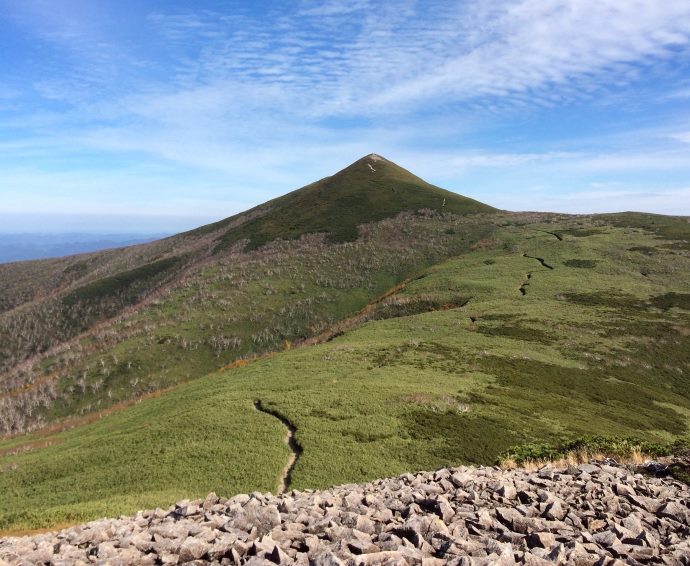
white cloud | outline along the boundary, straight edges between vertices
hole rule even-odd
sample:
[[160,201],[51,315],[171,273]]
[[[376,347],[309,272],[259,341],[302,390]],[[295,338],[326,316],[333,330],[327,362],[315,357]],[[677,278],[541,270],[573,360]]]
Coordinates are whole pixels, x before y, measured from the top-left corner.
[[299,10],[298,14],[302,16],[322,17],[335,16],[340,16],[346,14],[350,14],[367,10],[375,10],[377,5],[367,0],[351,0],[347,1],[341,0],[332,0],[325,2],[308,2],[303,9]]
[[[258,94],[279,86],[272,96],[262,96],[262,101],[279,107],[287,105],[306,115],[368,114],[399,111],[411,104],[422,105],[445,100],[507,99],[519,105],[554,105],[564,100],[591,96],[595,92],[635,80],[637,67],[673,56],[675,48],[690,44],[690,4],[683,1],[625,0],[530,0],[456,3],[443,1],[379,3],[335,1],[317,4],[311,3],[294,14],[280,13],[272,23],[280,26],[280,34],[266,33],[266,23],[249,18],[208,13],[151,16],[162,32],[188,42],[202,37],[206,42],[197,59],[187,60],[181,74],[200,78],[209,85],[240,81],[244,87]],[[233,26],[241,20],[241,30]]]
[[[669,49],[690,39],[690,5],[636,0],[623,3],[616,0],[544,0],[483,2],[478,0],[464,5],[444,2],[382,4],[333,2],[301,5],[310,17],[283,14],[266,16],[282,27],[280,35],[268,32],[265,24],[240,13],[231,16],[206,11],[150,15],[150,20],[168,40],[181,45],[202,46],[195,55],[182,58],[175,84],[158,84],[122,97],[115,105],[91,106],[103,117],[122,116],[127,125],[93,129],[83,137],[98,148],[120,151],[141,151],[175,162],[236,173],[249,154],[257,163],[277,161],[268,154],[286,155],[294,146],[293,139],[303,139],[302,147],[309,151],[338,139],[337,133],[312,124],[329,117],[378,116],[404,112],[412,105],[433,115],[435,106],[458,100],[479,104],[480,110],[500,113],[512,108],[549,107],[605,89],[615,81],[628,81],[628,66],[670,56]],[[557,151],[550,156],[532,154],[464,155],[449,163],[454,168],[512,166],[535,160],[546,161],[568,157]],[[588,168],[622,167],[660,161],[656,158],[639,161],[589,156]],[[358,14],[344,26],[341,18],[318,17],[314,10],[337,14]]]
[[[659,58],[671,57],[674,47],[688,44],[690,33],[690,3],[677,1],[663,2],[636,0],[621,2],[617,0],[531,0],[501,4],[503,9],[480,23],[480,28],[491,30],[473,44],[463,44],[462,38],[442,57],[424,69],[417,69],[409,79],[395,82],[373,100],[377,105],[401,103],[413,98],[418,100],[442,95],[464,98],[489,95],[498,97],[527,92],[538,101],[543,100],[548,91],[557,101],[560,86],[575,87],[580,91],[592,91],[617,82],[628,82],[627,73],[631,64],[647,64]],[[561,92],[565,98],[579,95],[570,88]]]
[[670,137],[675,140],[681,142],[681,143],[690,144],[690,131],[686,131],[688,132],[681,132],[671,135]]
[[569,152],[520,153],[507,154],[505,153],[488,153],[474,152],[454,156],[447,160],[447,164],[451,170],[461,169],[484,168],[511,168],[527,164],[536,163],[545,163],[557,161],[570,160],[583,155],[581,153]]
[[681,170],[690,170],[690,151],[656,151],[650,148],[650,151],[642,153],[613,153],[584,156],[574,164],[579,168],[591,172],[610,171],[624,172],[660,170],[664,171]]
[[665,97],[668,99],[685,99],[690,98],[690,87],[684,88],[676,90],[670,93]]
[[647,152],[627,151],[555,151],[524,153],[498,153],[487,151],[416,151],[403,156],[410,162],[419,161],[419,171],[428,174],[425,170],[424,162],[434,162],[436,171],[441,171],[440,178],[483,172],[487,174],[494,172],[534,172],[566,174],[630,174],[638,172],[653,173],[660,171],[690,172],[690,149],[683,151],[663,151],[651,149]]
[[148,18],[155,48],[167,49],[173,71],[165,83],[142,79],[136,68],[153,70],[142,47],[115,45],[107,28],[77,14],[54,10],[45,2],[28,3],[34,9],[16,8],[25,20],[32,21],[37,35],[66,53],[65,66],[35,81],[36,92],[49,99],[75,103],[82,110],[120,96],[129,101],[131,94],[161,96],[156,102],[161,111],[169,110],[160,120],[175,120],[198,101],[197,115],[224,105],[262,114],[284,112],[310,120],[333,116],[376,116],[428,109],[440,104],[463,102],[477,104],[485,110],[503,112],[508,108],[551,107],[634,81],[637,68],[672,57],[678,48],[690,46],[690,3],[684,1],[630,0],[475,0],[463,3],[443,0],[383,2],[331,0],[326,2],[302,1],[296,10],[271,10],[258,19],[245,9],[226,14],[201,9],[175,13],[152,13]]

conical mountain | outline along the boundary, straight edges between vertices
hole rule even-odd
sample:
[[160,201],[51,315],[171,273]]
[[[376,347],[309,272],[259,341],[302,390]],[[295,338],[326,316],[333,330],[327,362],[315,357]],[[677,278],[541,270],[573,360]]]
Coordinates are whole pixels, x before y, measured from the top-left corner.
[[[307,312],[304,318],[276,316],[274,310],[293,303],[292,292],[259,307],[251,298],[252,321],[239,317],[237,324],[226,321],[225,304],[236,304],[240,313],[249,303],[233,283],[236,273],[229,271],[210,288],[209,279],[227,268],[222,256],[236,243],[252,250],[279,238],[289,240],[308,233],[326,233],[331,242],[357,240],[359,225],[395,216],[401,212],[428,209],[463,214],[492,211],[490,207],[432,185],[386,159],[373,154],[364,157],[338,173],[225,220],[148,244],[70,257],[0,266],[0,385],[5,377],[28,363],[37,370],[16,381],[17,411],[13,418],[0,419],[0,435],[22,428],[37,415],[24,394],[26,383],[43,383],[43,369],[60,366],[64,380],[59,387],[70,388],[77,367],[53,359],[51,352],[73,347],[67,343],[83,334],[100,332],[103,324],[116,324],[119,316],[137,317],[141,313],[142,326],[153,328],[144,318],[151,316],[158,320],[154,342],[137,343],[129,357],[140,360],[136,377],[127,370],[113,369],[108,383],[118,383],[118,387],[132,379],[146,381],[150,390],[170,381],[163,363],[149,361],[167,359],[168,340],[178,340],[186,331],[184,355],[178,359],[180,369],[186,363],[186,376],[216,369],[221,350],[227,356],[251,355],[277,346],[280,340],[307,337],[334,317],[349,314],[397,281],[401,274],[421,264],[413,262],[432,259],[428,253],[420,250],[409,259],[376,269],[378,274],[364,293],[357,285]],[[70,415],[93,397],[70,393],[70,405],[64,404],[62,416]],[[293,288],[299,281],[313,283],[306,272],[281,280],[277,287]],[[80,357],[81,371],[90,371],[92,345],[86,345]],[[120,327],[110,335],[115,342],[97,340],[103,356],[119,339]],[[294,257],[310,246],[293,246],[284,252],[285,257]],[[122,388],[117,397],[98,397],[103,403],[126,398],[130,394]],[[178,327],[178,312],[194,321],[189,328]],[[372,243],[381,255],[388,254],[386,241]],[[255,268],[253,256],[239,259],[249,271]],[[186,295],[189,288],[203,289],[195,302]],[[138,338],[123,330],[122,340],[137,342]],[[332,250],[310,250],[324,259]],[[0,413],[6,416],[4,400],[0,386]],[[149,309],[154,301],[167,307]],[[438,257],[443,257],[444,250],[437,248]],[[140,359],[138,352],[149,352]],[[51,407],[51,418],[58,413]]]
[[[251,214],[253,218],[231,229],[219,240],[218,249],[222,249],[242,239],[249,239],[247,249],[254,249],[277,238],[294,239],[305,233],[327,232],[331,242],[351,241],[357,239],[357,225],[392,217],[404,211],[413,212],[422,209],[441,210],[461,215],[494,211],[492,207],[430,184],[398,165],[376,154],[369,154],[335,174],[261,205],[245,214]],[[208,227],[219,228],[218,222]]]

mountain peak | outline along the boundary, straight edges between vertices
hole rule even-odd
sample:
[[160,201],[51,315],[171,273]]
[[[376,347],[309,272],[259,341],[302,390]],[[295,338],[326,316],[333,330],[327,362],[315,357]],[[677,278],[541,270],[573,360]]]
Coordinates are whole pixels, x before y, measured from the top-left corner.
[[368,164],[375,165],[378,163],[389,163],[395,165],[394,163],[380,155],[375,153],[371,153],[362,157],[354,162],[349,166],[344,169],[347,169],[352,166],[364,164],[364,165]]
[[376,172],[376,170],[373,165],[380,161],[384,159],[378,155],[374,153],[368,155],[365,159],[368,159],[367,165],[372,172]]
[[354,184],[363,182],[367,183],[376,179],[369,189],[379,189],[388,190],[401,183],[412,183],[419,186],[434,187],[425,181],[394,162],[376,153],[369,153],[343,169],[319,182],[328,182],[332,186],[335,180],[340,180],[347,183],[350,187]]
[[371,153],[359,159],[344,169],[334,175],[334,176],[347,171],[353,168],[362,168],[373,173],[377,172],[377,168],[385,164],[389,164],[398,167],[394,163],[375,153]]
[[246,249],[254,249],[277,238],[294,239],[306,233],[328,233],[332,242],[352,241],[358,238],[358,225],[392,217],[402,212],[415,212],[421,209],[433,209],[462,215],[496,210],[479,202],[432,185],[400,166],[376,153],[370,153],[335,174],[261,205],[255,209],[260,215],[228,231],[220,238],[217,249],[222,249],[242,239],[250,239]]

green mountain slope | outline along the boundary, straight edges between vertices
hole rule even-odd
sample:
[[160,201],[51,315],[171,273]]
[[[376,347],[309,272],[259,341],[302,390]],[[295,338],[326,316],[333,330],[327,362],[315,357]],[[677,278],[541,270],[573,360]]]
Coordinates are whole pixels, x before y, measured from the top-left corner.
[[[500,214],[496,233],[455,257],[437,262],[364,311],[352,326],[339,326],[319,344],[296,348],[184,384],[167,393],[70,430],[16,438],[0,443],[0,488],[6,506],[0,512],[0,529],[46,526],[161,506],[180,499],[201,497],[212,490],[224,495],[255,490],[274,490],[289,453],[282,424],[254,408],[255,400],[287,417],[297,428],[296,435],[303,451],[292,473],[293,488],[314,488],[460,463],[492,464],[501,452],[516,444],[546,442],[586,434],[633,436],[658,444],[687,436],[690,422],[690,257],[670,240],[636,228],[614,227],[598,217],[554,217]],[[444,225],[459,232],[467,219]],[[419,226],[397,225],[401,228],[419,230]]]
[[[200,376],[240,358],[283,348],[284,344],[309,338],[359,308],[413,271],[461,252],[493,230],[489,215],[473,215],[471,221],[460,223],[468,213],[493,210],[484,205],[432,186],[383,158],[369,156],[331,177],[232,218],[150,244],[57,260],[0,265],[0,434],[15,434],[67,417],[89,413]],[[350,232],[348,247],[323,240],[330,229],[330,240]],[[357,240],[358,226],[367,226]]]
[[250,239],[246,249],[254,249],[277,238],[294,239],[306,233],[327,232],[331,242],[354,241],[358,236],[357,225],[392,217],[404,211],[412,212],[425,209],[462,215],[496,211],[492,207],[432,185],[392,162],[374,153],[362,158],[336,174],[261,205],[256,212],[266,212],[228,232],[220,239],[216,250],[221,250],[242,239]]
[[275,489],[290,452],[279,420],[256,409],[256,402],[290,420],[303,451],[291,475],[294,488],[318,487],[461,463],[493,463],[499,454],[512,446],[592,434],[634,436],[657,444],[687,438],[690,421],[690,227],[688,219],[634,213],[582,216],[501,212],[429,185],[379,156],[368,156],[337,174],[230,219],[151,244],[69,258],[0,267],[0,431],[13,435],[0,440],[0,530],[42,527],[159,506],[187,497]]

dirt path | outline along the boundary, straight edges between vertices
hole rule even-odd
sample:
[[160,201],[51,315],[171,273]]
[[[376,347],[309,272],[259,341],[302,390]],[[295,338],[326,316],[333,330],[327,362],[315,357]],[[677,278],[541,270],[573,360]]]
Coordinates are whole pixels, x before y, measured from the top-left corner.
[[542,266],[548,269],[552,270],[555,268],[552,266],[547,264],[543,258],[532,256],[527,255],[529,254],[523,253],[523,257],[527,258],[534,259],[540,262]]
[[547,234],[553,236],[559,241],[563,241],[563,239],[562,235],[558,233],[545,230],[535,229],[535,231]]
[[265,413],[279,420],[284,425],[287,430],[287,434],[285,441],[291,451],[290,457],[282,473],[278,483],[277,491],[277,495],[282,495],[290,489],[292,472],[297,462],[303,451],[295,437],[296,427],[283,415],[274,410],[264,407],[261,400],[255,400],[254,407],[259,411]]
[[526,288],[529,284],[529,282],[532,276],[532,272],[530,272],[526,274],[526,278],[519,288],[519,291],[523,297],[526,295]]

